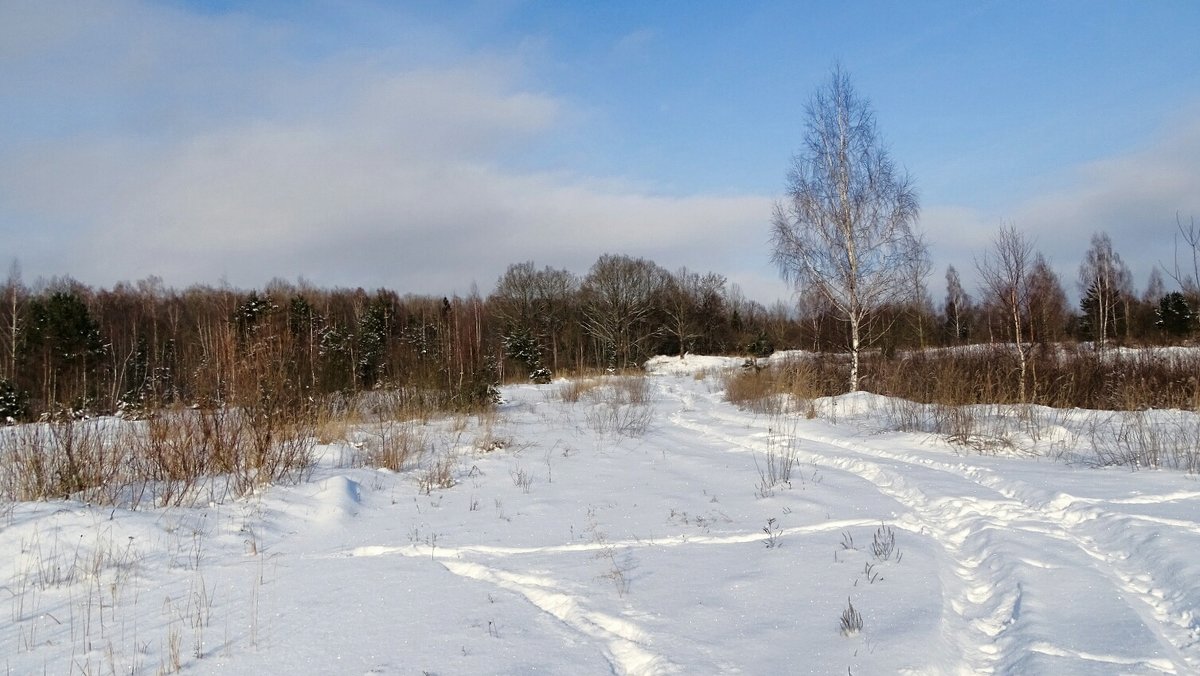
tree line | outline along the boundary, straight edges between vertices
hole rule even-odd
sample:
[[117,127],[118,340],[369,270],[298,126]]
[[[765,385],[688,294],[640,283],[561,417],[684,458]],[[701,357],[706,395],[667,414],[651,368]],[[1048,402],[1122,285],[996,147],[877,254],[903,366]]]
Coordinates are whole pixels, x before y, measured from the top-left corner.
[[404,389],[435,399],[436,406],[467,408],[489,402],[498,383],[516,378],[544,381],[561,372],[636,367],[654,353],[766,353],[787,342],[792,321],[785,306],[769,309],[745,297],[721,275],[680,269],[672,273],[649,260],[622,255],[603,255],[582,278],[570,271],[526,263],[510,265],[491,294],[442,297],[403,295],[390,289],[325,289],[277,280],[258,290],[199,285],[176,291],[154,278],[97,289],[67,278],[25,286],[16,263],[0,291],[0,351],[0,419],[28,420],[45,414],[135,412],[171,405],[216,406],[273,398],[276,405],[297,406],[320,396],[385,388]]
[[[405,388],[437,399],[437,406],[462,408],[487,403],[498,383],[516,380],[547,381],[558,373],[635,368],[651,355],[693,353],[762,356],[782,347],[847,353],[853,339],[843,313],[814,286],[801,290],[797,307],[778,303],[769,308],[747,298],[718,272],[670,271],[645,258],[606,254],[584,275],[528,262],[510,265],[489,295],[441,297],[402,295],[393,290],[327,289],[277,280],[257,291],[208,286],[171,289],[155,278],[96,289],[67,278],[25,286],[15,264],[0,292],[0,351],[0,417],[25,421],[48,413],[141,411],[171,405],[214,406],[273,398],[273,406],[295,406],[329,394]],[[975,297],[965,290],[955,266],[946,269],[944,299],[935,304],[920,275],[912,278],[911,290],[863,314],[860,341],[884,351],[995,342],[1032,346],[1070,340],[1091,341],[1098,345],[1182,342],[1193,336],[1197,322],[1192,310],[1200,299],[1194,273],[1179,276],[1181,290],[1168,292],[1157,269],[1141,294],[1134,289],[1131,273],[1104,233],[1094,236],[1079,268],[1080,306],[1071,307],[1063,283],[1026,236],[1007,226],[977,262],[982,283]]]

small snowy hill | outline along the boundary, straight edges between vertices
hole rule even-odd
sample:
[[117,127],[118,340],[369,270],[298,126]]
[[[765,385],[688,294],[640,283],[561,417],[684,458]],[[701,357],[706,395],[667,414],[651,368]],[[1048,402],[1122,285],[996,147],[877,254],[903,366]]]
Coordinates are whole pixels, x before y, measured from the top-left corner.
[[876,421],[889,402],[867,394],[822,402],[823,417],[755,416],[723,402],[720,373],[742,360],[690,357],[652,359],[648,376],[508,387],[495,417],[432,423],[422,433],[434,450],[400,473],[346,466],[348,440],[322,447],[322,461],[306,484],[273,487],[229,504],[131,511],[60,502],[9,504],[0,523],[0,651],[6,673],[606,674],[1117,674],[1198,673],[1200,664],[1200,483],[1186,473],[1085,468],[1022,453],[983,456],[931,435],[890,432]]

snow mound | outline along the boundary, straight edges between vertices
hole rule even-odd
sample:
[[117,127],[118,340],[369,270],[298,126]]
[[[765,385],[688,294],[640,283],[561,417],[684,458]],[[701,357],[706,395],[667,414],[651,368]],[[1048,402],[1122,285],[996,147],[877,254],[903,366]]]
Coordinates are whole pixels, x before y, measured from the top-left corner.
[[355,515],[359,510],[361,503],[361,484],[343,475],[335,475],[319,483],[320,488],[313,497],[315,502],[314,519],[317,523],[328,524],[335,524]]
[[745,362],[745,358],[735,357],[695,355],[687,354],[682,358],[675,356],[654,356],[645,363],[645,369],[649,374],[658,375],[686,376],[706,371],[716,371],[740,366]]

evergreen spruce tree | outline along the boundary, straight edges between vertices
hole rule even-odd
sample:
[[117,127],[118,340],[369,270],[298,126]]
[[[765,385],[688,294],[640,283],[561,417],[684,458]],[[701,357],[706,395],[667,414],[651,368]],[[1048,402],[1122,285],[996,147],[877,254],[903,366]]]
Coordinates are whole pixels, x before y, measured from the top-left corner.
[[1194,315],[1185,297],[1180,292],[1172,292],[1163,296],[1156,311],[1157,318],[1155,325],[1169,335],[1175,337],[1185,337],[1189,335],[1193,327]]

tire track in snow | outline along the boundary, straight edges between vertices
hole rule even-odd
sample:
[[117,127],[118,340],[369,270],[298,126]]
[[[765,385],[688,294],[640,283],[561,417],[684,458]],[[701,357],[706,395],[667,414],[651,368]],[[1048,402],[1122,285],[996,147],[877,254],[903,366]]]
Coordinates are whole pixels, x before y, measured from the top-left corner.
[[[431,547],[419,544],[400,546],[362,546],[322,557],[327,558],[395,556],[435,559],[452,574],[488,583],[518,594],[540,610],[554,617],[568,627],[605,645],[603,652],[616,674],[647,675],[678,673],[678,667],[649,649],[651,639],[646,632],[630,621],[604,613],[585,609],[579,598],[562,591],[561,586],[545,576],[514,573],[467,560],[471,555],[507,558],[523,555],[592,552],[613,548],[641,548],[737,544],[762,541],[762,531],[719,534],[681,535],[651,540],[630,540],[577,543],[532,547],[515,547],[484,545],[466,545],[458,547]],[[787,528],[781,531],[782,536],[843,531],[849,528],[877,525],[875,520],[849,519]]]
[[548,614],[569,628],[601,643],[603,653],[614,673],[632,676],[651,676],[676,673],[680,670],[665,657],[652,651],[650,635],[633,622],[603,612],[587,609],[581,599],[564,591],[559,583],[546,576],[506,571],[462,559],[467,552],[486,553],[491,549],[503,555],[552,551],[587,551],[582,548],[447,548],[410,545],[405,547],[385,546],[365,546],[331,556],[338,557],[370,557],[394,555],[435,560],[449,572],[458,576],[486,583],[517,594],[539,610]]
[[[947,602],[950,609],[970,627],[975,640],[958,646],[971,672],[990,673],[1018,668],[1017,656],[1004,649],[1015,642],[1004,636],[1020,615],[1023,592],[1021,583],[1013,580],[1015,567],[1038,563],[1004,555],[985,535],[994,528],[1030,532],[1071,544],[1088,557],[1092,569],[1105,576],[1114,587],[1135,600],[1126,604],[1172,656],[1139,659],[1111,658],[1059,647],[1037,651],[1054,656],[1068,655],[1083,660],[1135,664],[1146,669],[1166,673],[1191,672],[1195,667],[1196,622],[1190,610],[1170,608],[1160,587],[1122,566],[1122,559],[1101,547],[1095,540],[1074,530],[1077,524],[1088,520],[1087,515],[1070,514],[1071,505],[1054,509],[1028,504],[1011,482],[978,467],[937,462],[926,458],[916,459],[830,437],[796,435],[797,439],[808,443],[798,452],[803,460],[853,473],[873,483],[879,491],[911,509],[916,528],[932,534],[952,561],[951,569],[963,588]],[[932,497],[909,478],[922,472],[936,472],[943,478],[969,482],[975,490],[982,487],[997,495],[996,499],[977,497]],[[713,424],[685,419],[681,411],[671,416],[674,423],[749,451],[766,452],[766,445],[723,435]],[[719,418],[745,426],[748,418],[718,414]],[[814,443],[833,451],[811,450]],[[1163,496],[1175,500],[1185,496]]]
[[[1002,477],[993,470],[964,462],[950,463],[926,457],[900,454],[859,443],[824,437],[806,437],[859,454],[865,453],[910,467],[931,470],[965,480],[1003,496],[1012,505],[1020,505],[1015,514],[1026,521],[1045,523],[1092,560],[1094,569],[1105,575],[1119,590],[1142,603],[1129,606],[1174,654],[1170,670],[1159,660],[1149,661],[1147,666],[1172,673],[1184,663],[1183,672],[1200,671],[1200,617],[1192,604],[1183,599],[1170,599],[1167,589],[1192,587],[1195,581],[1179,580],[1169,583],[1159,578],[1171,575],[1161,570],[1161,564],[1140,553],[1137,531],[1142,523],[1171,526],[1194,535],[1199,530],[1194,522],[1113,513],[1097,506],[1105,502],[1116,504],[1156,504],[1196,498],[1200,493],[1180,492],[1155,496],[1141,496],[1103,501],[1081,498],[1060,492],[1047,497],[1044,492],[1018,480]],[[1114,540],[1125,540],[1107,546],[1083,529],[1089,525]],[[1080,659],[1092,659],[1087,654],[1079,653]]]
[[[1014,611],[1019,607],[1021,590],[1015,584],[1003,590],[999,582],[982,574],[983,557],[970,557],[961,547],[971,532],[972,527],[951,527],[946,524],[961,522],[962,506],[951,499],[933,502],[899,476],[886,475],[878,466],[846,462],[801,449],[800,458],[807,463],[841,470],[868,480],[880,491],[911,510],[895,523],[906,529],[930,535],[934,543],[942,549],[950,563],[949,568],[958,583],[945,602],[947,616],[959,618],[962,624],[945,631],[945,635],[956,639],[953,644],[961,657],[957,672],[975,674],[994,673],[1001,652],[995,645],[1003,631],[1010,625]],[[719,440],[748,452],[767,452],[767,444],[756,444],[753,439],[731,437],[722,433],[714,426],[695,420],[688,420],[679,412],[670,417],[674,424]]]
[[604,613],[584,608],[578,598],[564,592],[551,580],[542,576],[535,576],[496,570],[481,564],[443,558],[438,561],[450,572],[463,577],[485,582],[519,594],[540,610],[552,616],[575,631],[602,642],[605,646],[604,653],[615,673],[646,676],[675,673],[680,671],[664,657],[649,650],[650,637],[637,625],[627,620]]
[[[539,554],[594,552],[615,548],[625,549],[684,546],[693,545],[722,545],[761,542],[764,538],[762,530],[751,532],[738,532],[718,534],[688,534],[650,539],[607,540],[603,543],[584,542],[556,545],[516,547],[488,545],[466,545],[454,547],[440,545],[435,548],[417,544],[401,546],[364,546],[326,556],[341,557],[366,557],[396,555],[412,557],[419,556],[437,558],[463,558],[474,554],[499,557]],[[778,532],[782,536],[844,531],[849,528],[878,525],[878,521],[873,519],[845,519],[785,528]]]

